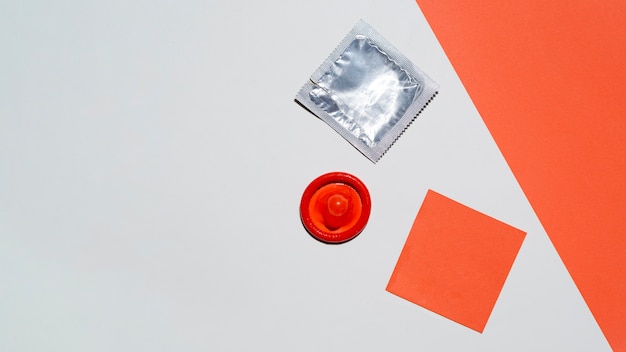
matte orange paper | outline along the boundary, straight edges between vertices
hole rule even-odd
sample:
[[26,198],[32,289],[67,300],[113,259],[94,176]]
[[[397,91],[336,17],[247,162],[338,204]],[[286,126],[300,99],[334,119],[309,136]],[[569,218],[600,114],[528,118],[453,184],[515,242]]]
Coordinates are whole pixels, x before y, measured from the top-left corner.
[[525,236],[524,232],[476,211],[433,191],[429,190],[415,220],[387,287],[387,291],[477,331],[482,332],[485,326]]
[[626,352],[626,0],[585,1],[553,0],[484,1],[451,0],[416,0],[472,99],[612,348]]

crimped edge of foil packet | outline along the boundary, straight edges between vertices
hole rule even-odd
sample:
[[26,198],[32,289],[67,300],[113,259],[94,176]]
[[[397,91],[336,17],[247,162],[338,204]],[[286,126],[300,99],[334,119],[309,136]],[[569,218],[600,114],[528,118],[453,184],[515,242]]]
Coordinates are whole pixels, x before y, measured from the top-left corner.
[[[380,160],[396,141],[438,93],[439,85],[425,73],[417,67],[387,40],[363,20],[360,20],[351,30],[311,76],[296,95],[296,101],[325,122],[364,155],[374,163]],[[316,86],[316,82],[326,73],[359,34],[369,38],[376,46],[402,69],[415,79],[422,87],[421,92],[408,108],[399,120],[376,145],[371,147],[347,130],[318,105],[310,99],[309,94]]]

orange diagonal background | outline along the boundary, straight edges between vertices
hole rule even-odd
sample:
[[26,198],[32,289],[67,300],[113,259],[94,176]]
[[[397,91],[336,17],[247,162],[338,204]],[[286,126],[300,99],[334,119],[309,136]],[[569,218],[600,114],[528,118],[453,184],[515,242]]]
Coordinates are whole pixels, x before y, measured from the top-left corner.
[[587,1],[556,0],[492,1],[440,0],[416,0],[419,5],[530,202],[612,348],[617,351],[626,351],[626,0]]

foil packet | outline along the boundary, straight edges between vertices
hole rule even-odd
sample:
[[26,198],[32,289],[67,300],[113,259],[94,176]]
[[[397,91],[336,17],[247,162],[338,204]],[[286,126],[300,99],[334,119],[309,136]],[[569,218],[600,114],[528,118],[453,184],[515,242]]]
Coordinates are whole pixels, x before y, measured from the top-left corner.
[[369,25],[361,19],[337,47],[314,73],[297,94],[296,101],[324,121],[374,163],[378,161],[434,97],[438,91],[438,84],[418,68]]

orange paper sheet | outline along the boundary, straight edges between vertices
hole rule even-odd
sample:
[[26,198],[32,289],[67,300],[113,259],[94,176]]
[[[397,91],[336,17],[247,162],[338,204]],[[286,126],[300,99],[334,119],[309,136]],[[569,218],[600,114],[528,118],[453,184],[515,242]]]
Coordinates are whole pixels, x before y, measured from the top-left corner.
[[586,1],[553,0],[481,1],[452,0],[416,0],[499,147],[609,343],[615,351],[626,351],[626,97],[626,0]]
[[524,238],[526,233],[476,211],[433,191],[429,190],[415,220],[387,287],[388,291],[432,311],[482,333]]

